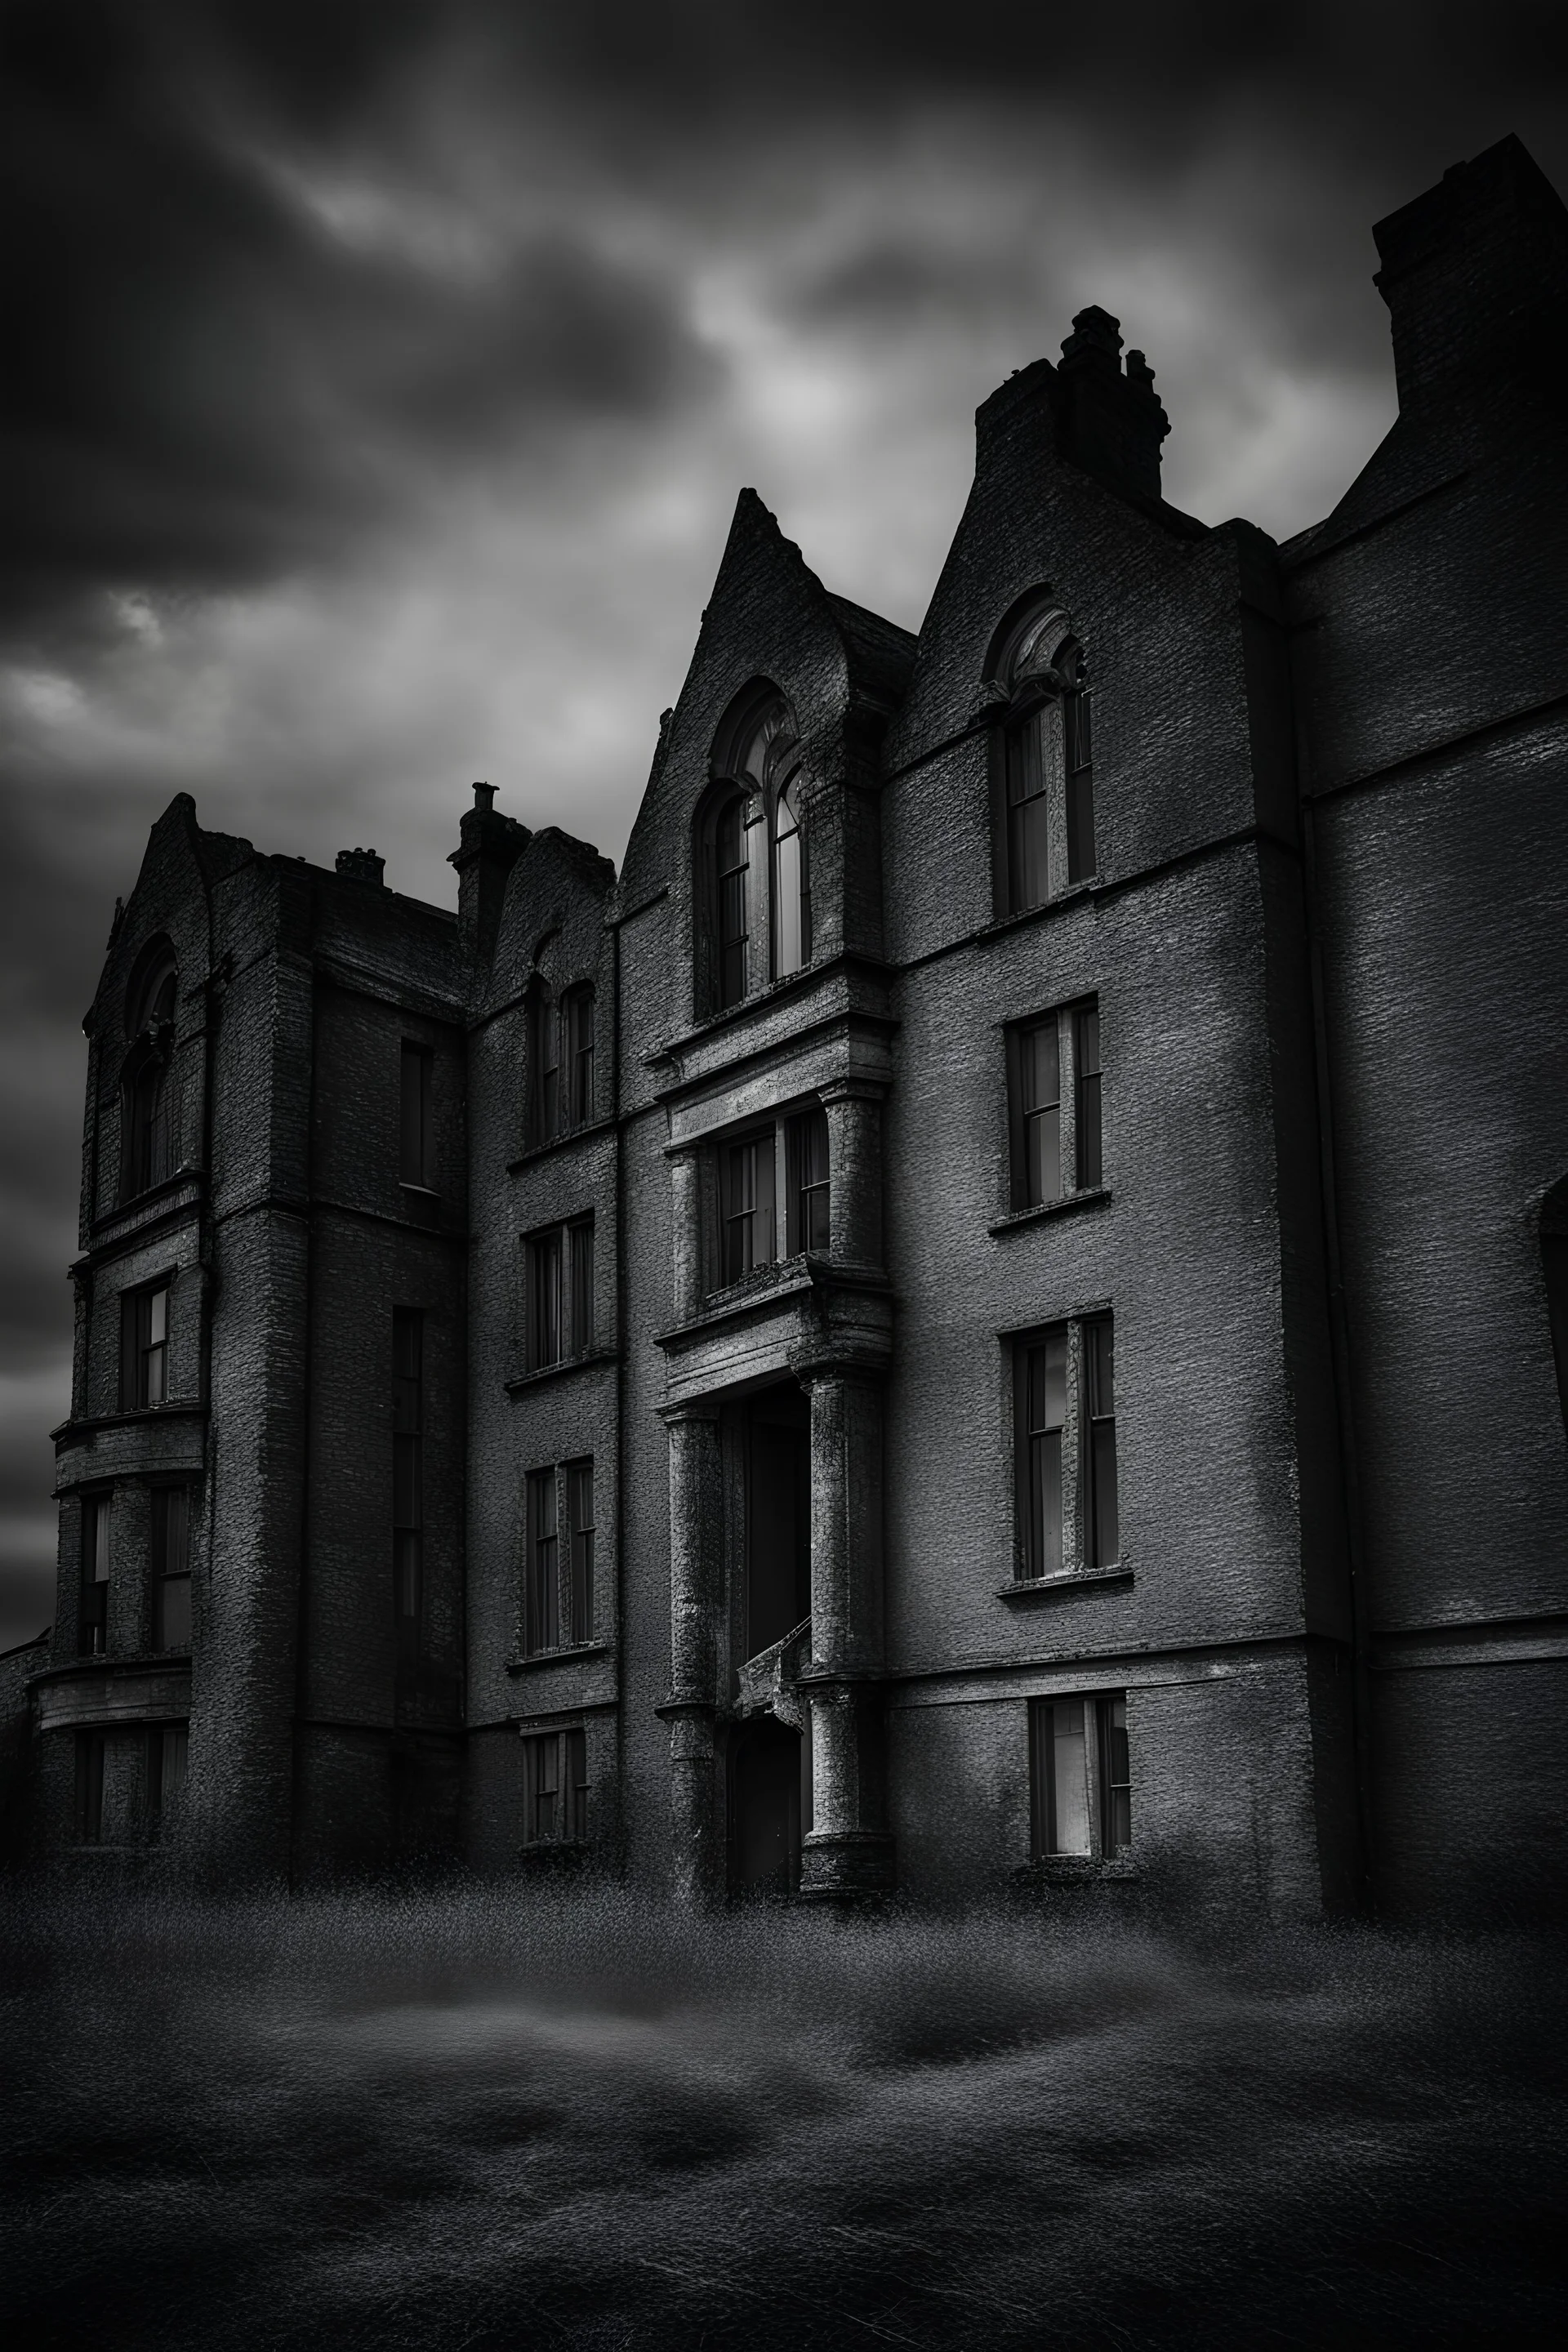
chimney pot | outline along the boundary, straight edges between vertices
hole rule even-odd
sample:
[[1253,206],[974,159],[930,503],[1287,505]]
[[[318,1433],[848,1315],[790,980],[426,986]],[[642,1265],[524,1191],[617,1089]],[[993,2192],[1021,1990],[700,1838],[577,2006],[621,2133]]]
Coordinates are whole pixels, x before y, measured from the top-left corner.
[[379,887],[384,887],[384,860],[372,848],[355,848],[338,851],[334,866],[339,876]]

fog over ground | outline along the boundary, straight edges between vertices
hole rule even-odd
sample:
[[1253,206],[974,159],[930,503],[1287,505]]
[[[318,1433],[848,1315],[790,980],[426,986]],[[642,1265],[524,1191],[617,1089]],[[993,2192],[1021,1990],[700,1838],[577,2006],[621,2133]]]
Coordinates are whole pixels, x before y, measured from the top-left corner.
[[917,627],[967,488],[974,405],[1012,369],[1058,349],[1078,308],[1100,301],[1148,353],[1171,418],[1166,494],[1209,522],[1240,511],[1283,537],[1329,510],[1393,419],[1393,386],[1370,224],[1510,130],[1568,186],[1568,16],[1558,5],[1225,6],[1051,12],[996,0],[960,7],[795,0],[789,5],[296,0],[30,0],[0,7],[0,289],[10,351],[0,385],[0,1646],[37,1632],[52,1607],[49,1427],[66,1412],[85,1010],[116,898],[132,887],[147,827],[175,790],[193,792],[202,821],[326,863],[341,845],[374,844],[395,887],[449,903],[448,852],[474,777],[529,824],[559,823],[620,856],[664,707],[676,698],[738,488],[753,484],[829,586]]

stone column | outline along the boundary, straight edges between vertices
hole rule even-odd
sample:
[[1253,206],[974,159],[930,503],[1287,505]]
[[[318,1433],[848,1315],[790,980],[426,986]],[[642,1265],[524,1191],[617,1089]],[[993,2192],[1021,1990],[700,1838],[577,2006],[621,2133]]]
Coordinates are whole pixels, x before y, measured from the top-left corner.
[[821,1096],[828,1124],[830,1256],[837,1265],[880,1268],[884,1264],[881,1140],[882,1089],[870,1082],[847,1077],[824,1087]]
[[665,1410],[669,1445],[670,1528],[671,1685],[669,1698],[658,1711],[669,1725],[674,1876],[679,1896],[694,1906],[710,1901],[721,1884],[721,1826],[714,1760],[714,1724],[717,1703],[718,1619],[722,1586],[722,1471],[718,1406],[705,1401]]
[[668,1153],[671,1177],[672,1286],[673,1320],[678,1326],[692,1320],[700,1310],[704,1287],[703,1281],[700,1187],[701,1163],[698,1148],[674,1150]]
[[825,1897],[854,1896],[888,1891],[893,1884],[893,1843],[887,1828],[879,1679],[883,1661],[882,1390],[879,1375],[855,1369],[823,1367],[806,1375],[810,1391],[812,1656],[802,1685],[811,1708],[813,1826],[803,1845],[803,1895]]

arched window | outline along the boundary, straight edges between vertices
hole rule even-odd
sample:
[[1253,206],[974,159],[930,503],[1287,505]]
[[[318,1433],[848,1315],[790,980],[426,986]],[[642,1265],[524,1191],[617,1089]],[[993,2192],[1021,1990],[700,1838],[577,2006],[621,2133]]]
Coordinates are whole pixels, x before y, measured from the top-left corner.
[[798,971],[810,959],[809,903],[803,813],[799,795],[797,732],[788,704],[775,688],[748,690],[718,734],[711,761],[716,789],[708,803],[700,831],[707,939],[700,958],[699,999],[703,1010],[726,1009],[742,1002],[757,985]]
[[809,908],[799,805],[799,778],[795,775],[777,792],[773,818],[773,976],[784,977],[803,968],[809,959]]
[[121,1198],[127,1201],[167,1180],[174,1173],[177,1122],[172,1065],[177,971],[171,952],[154,952],[128,998],[127,1032],[131,1041],[121,1078],[122,1135]]
[[1090,700],[1083,655],[1065,611],[1037,596],[1005,625],[993,645],[984,697],[1000,714],[993,764],[997,822],[998,912],[1019,913],[1037,908],[1075,884],[1092,878],[1098,870],[1090,731]]

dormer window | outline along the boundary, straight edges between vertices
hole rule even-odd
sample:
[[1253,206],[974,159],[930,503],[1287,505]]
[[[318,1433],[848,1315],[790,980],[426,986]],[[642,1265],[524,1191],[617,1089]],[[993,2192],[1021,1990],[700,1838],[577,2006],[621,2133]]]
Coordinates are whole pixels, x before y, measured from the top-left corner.
[[1083,655],[1066,613],[1047,600],[1031,599],[994,644],[984,698],[999,713],[994,764],[997,823],[997,912],[1017,914],[1042,906],[1068,887],[1092,878],[1097,871],[1089,694]]
[[810,957],[809,898],[796,728],[788,705],[776,691],[764,688],[743,697],[736,715],[721,729],[713,757],[714,785],[699,828],[700,901],[698,1009],[720,1012],[740,1003],[771,980],[786,977],[803,968]]

